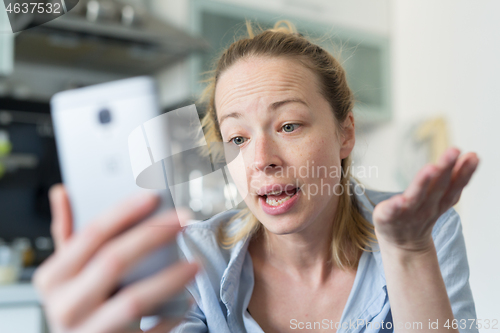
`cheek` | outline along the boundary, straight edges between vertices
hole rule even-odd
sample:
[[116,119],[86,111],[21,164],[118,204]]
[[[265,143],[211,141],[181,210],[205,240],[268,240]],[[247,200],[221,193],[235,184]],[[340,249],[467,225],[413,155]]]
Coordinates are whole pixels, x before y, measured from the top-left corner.
[[294,150],[303,152],[298,155],[302,161],[305,166],[309,160],[309,165],[322,166],[328,167],[332,165],[336,165],[339,161],[339,149],[334,145],[333,139],[321,137],[317,138],[313,138],[305,140],[301,148]]
[[330,184],[331,187],[339,182],[341,174],[341,162],[339,156],[339,149],[330,138],[319,137],[309,140],[305,140],[304,145],[299,149],[303,152],[297,155],[296,164],[307,167],[309,171],[306,177],[301,177],[310,179],[304,179],[305,183],[323,184]]

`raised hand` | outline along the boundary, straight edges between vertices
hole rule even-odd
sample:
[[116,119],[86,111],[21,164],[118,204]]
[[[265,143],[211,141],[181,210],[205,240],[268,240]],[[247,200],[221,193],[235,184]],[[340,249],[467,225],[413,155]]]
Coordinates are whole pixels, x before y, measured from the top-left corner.
[[441,157],[437,164],[428,164],[421,169],[406,190],[401,194],[396,195],[378,204],[375,208],[373,214],[373,220],[378,241],[381,246],[391,246],[403,250],[413,252],[426,251],[433,246],[432,231],[434,225],[440,216],[459,201],[463,188],[467,185],[478,165],[479,160],[476,154],[471,152],[459,157],[460,151],[455,148],[449,148]]

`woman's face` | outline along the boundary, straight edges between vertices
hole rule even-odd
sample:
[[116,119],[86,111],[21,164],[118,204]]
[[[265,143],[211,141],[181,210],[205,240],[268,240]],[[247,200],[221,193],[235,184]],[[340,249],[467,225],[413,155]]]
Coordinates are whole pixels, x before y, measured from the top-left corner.
[[[241,60],[222,73],[216,86],[215,103],[223,140],[240,152],[244,165],[228,167],[230,172],[239,189],[244,188],[249,191],[244,200],[249,209],[268,230],[276,234],[287,234],[301,231],[320,219],[331,221],[336,207],[336,195],[340,195],[341,160],[349,155],[354,145],[354,129],[351,112],[344,124],[349,124],[346,135],[338,142],[334,117],[330,106],[319,90],[319,80],[313,72],[295,60],[284,58],[254,57]],[[273,191],[283,191],[280,195],[267,194]]]

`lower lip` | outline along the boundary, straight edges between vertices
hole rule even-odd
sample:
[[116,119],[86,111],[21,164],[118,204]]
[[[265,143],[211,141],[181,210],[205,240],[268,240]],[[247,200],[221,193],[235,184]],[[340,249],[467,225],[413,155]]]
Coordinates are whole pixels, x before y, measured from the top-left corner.
[[277,206],[273,206],[266,203],[266,201],[265,197],[259,197],[259,201],[262,208],[264,212],[270,215],[277,215],[285,213],[292,209],[292,208],[297,201],[301,193],[300,188],[298,188],[297,191],[292,197],[281,204]]

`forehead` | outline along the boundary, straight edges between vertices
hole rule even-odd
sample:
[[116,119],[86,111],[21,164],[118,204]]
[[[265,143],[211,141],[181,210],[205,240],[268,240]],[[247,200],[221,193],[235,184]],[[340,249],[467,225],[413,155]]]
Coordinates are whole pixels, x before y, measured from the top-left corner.
[[279,98],[286,97],[296,97],[301,98],[312,106],[314,100],[319,97],[319,83],[316,74],[297,60],[283,57],[253,57],[239,60],[224,72],[219,78],[215,91],[215,102],[217,113],[219,116],[226,111],[236,108],[240,109],[251,105],[264,104],[268,105]]

